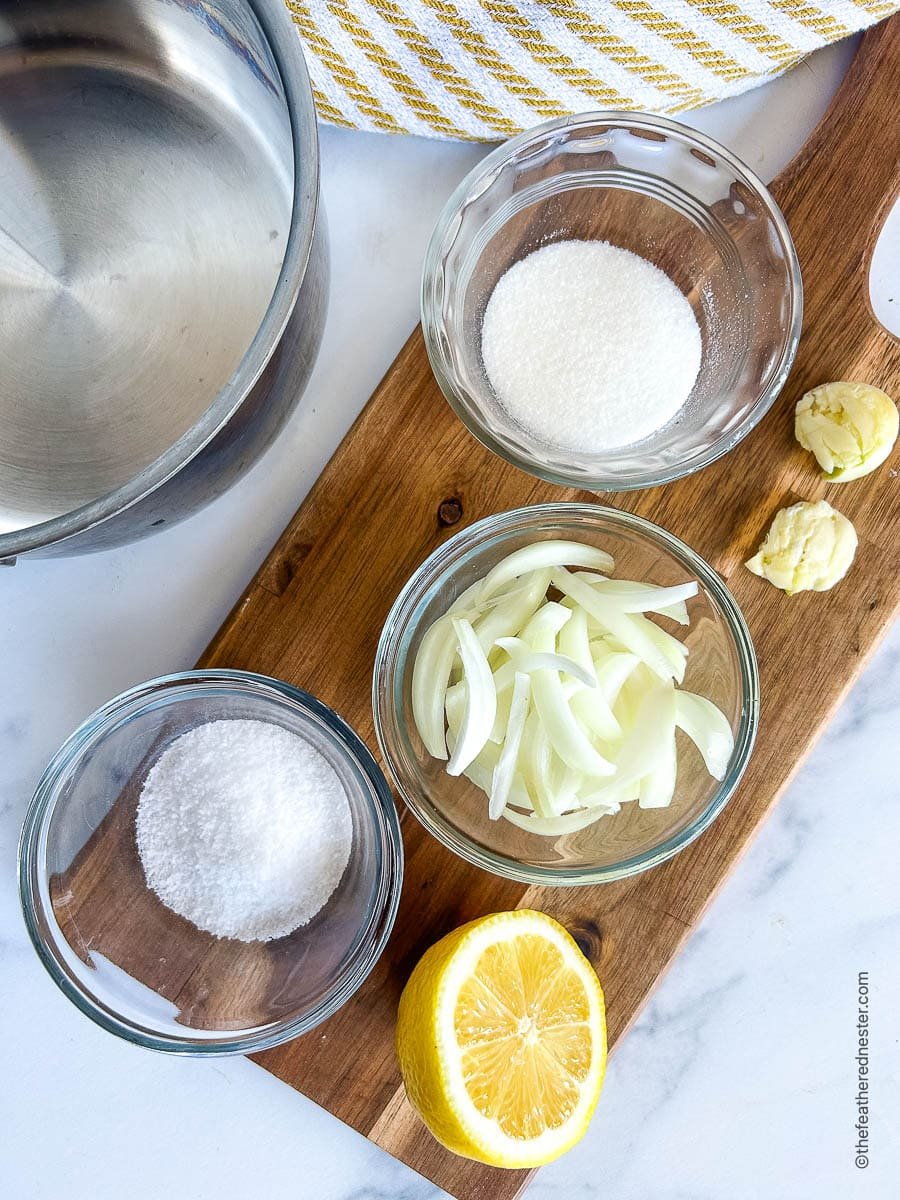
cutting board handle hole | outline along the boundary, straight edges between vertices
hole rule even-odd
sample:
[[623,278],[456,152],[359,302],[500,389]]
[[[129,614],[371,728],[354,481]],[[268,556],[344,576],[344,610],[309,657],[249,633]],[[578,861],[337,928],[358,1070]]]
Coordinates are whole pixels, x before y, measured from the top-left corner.
[[[893,337],[900,338],[900,199],[896,199],[889,210],[876,236],[869,271],[869,301],[876,320]],[[875,384],[879,384],[879,380],[866,380]]]

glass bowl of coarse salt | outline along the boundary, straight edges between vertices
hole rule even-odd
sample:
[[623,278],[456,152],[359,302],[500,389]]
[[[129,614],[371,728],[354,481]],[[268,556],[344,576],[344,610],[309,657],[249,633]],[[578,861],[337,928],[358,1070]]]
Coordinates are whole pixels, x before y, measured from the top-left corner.
[[342,719],[315,698],[283,682],[246,672],[213,669],[166,676],[135,687],[98,709],[60,748],[39,783],[21,835],[19,862],[20,892],[28,931],[43,963],[62,991],[100,1026],[138,1045],[179,1054],[233,1054],[260,1051],[308,1031],[330,1016],[356,991],[381,956],[393,923],[400,894],[403,854],[397,814],[386,782],[369,751]]
[[422,288],[422,326],[435,378],[454,410],[472,433],[500,457],[550,482],[596,491],[637,489],[670,481],[702,468],[734,447],[765,415],[787,378],[798,344],[802,319],[802,285],[797,257],[784,218],[763,183],[733,155],[714,141],[665,118],[617,112],[600,112],[550,121],[503,144],[479,163],[457,188],[438,220],[426,254]]

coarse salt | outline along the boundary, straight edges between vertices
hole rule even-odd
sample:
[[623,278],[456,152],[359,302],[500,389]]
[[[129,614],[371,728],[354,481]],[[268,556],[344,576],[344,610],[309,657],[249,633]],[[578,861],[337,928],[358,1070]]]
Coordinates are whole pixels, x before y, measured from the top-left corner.
[[589,454],[618,449],[640,441],[670,422],[687,401],[701,367],[702,337],[690,303],[664,271],[634,253],[606,242],[570,240],[543,246],[509,268],[494,287],[482,321],[482,360],[493,390],[508,415],[534,437],[548,445]]
[[334,892],[349,861],[352,839],[352,820],[346,792],[334,768],[312,744],[284,728],[256,720],[222,719],[192,728],[169,745],[151,768],[140,795],[136,818],[136,841],[147,884],[167,907],[214,936],[264,942],[287,934],[310,921]]

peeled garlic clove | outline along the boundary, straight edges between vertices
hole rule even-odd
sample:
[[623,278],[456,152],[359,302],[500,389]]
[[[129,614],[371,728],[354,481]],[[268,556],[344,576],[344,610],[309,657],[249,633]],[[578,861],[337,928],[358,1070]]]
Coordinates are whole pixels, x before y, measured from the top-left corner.
[[853,523],[822,500],[816,503],[801,502],[781,510],[776,514],[759,550],[745,565],[753,573],[766,579],[790,595],[803,590],[825,591],[835,585],[847,572],[854,558],[858,540]]
[[890,397],[878,388],[864,383],[832,382],[820,386],[806,393],[797,404],[795,415],[795,436],[800,445],[814,454],[826,478],[832,482],[846,482],[860,477],[874,470],[887,458],[897,437],[900,420],[897,407]]

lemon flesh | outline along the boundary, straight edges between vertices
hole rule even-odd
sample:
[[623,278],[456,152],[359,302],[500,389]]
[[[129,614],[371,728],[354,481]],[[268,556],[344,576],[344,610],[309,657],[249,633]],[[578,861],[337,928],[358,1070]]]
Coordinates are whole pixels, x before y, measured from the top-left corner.
[[795,414],[795,436],[802,447],[815,455],[825,478],[832,482],[847,482],[869,473],[885,461],[895,443],[900,427],[900,415],[894,402],[886,393],[868,384],[851,382],[832,382],[818,387],[806,393],[797,404]]
[[823,500],[816,503],[802,502],[781,510],[776,514],[759,550],[745,565],[753,573],[766,579],[790,595],[803,590],[825,591],[844,577],[854,558],[857,546],[857,535],[854,527],[848,519]]
[[551,917],[529,910],[495,914],[464,925],[431,947],[417,965],[401,997],[395,1045],[408,1098],[436,1138],[453,1152],[495,1166],[515,1168],[538,1166],[554,1159],[582,1138],[600,1095],[606,1059],[605,1001],[595,972],[570,935]]

